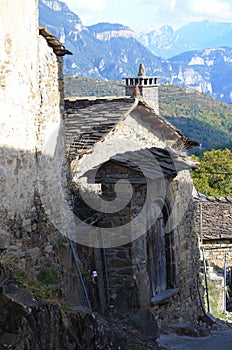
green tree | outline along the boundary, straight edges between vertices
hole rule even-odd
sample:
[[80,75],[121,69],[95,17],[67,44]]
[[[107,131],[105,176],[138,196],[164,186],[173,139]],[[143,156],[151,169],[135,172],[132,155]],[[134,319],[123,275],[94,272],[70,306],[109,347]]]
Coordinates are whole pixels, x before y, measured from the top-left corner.
[[192,174],[194,184],[197,190],[208,196],[232,196],[232,152],[228,149],[220,150],[216,150],[208,151],[204,153],[202,159],[195,156],[192,156],[194,159],[199,161],[200,163],[198,167]]

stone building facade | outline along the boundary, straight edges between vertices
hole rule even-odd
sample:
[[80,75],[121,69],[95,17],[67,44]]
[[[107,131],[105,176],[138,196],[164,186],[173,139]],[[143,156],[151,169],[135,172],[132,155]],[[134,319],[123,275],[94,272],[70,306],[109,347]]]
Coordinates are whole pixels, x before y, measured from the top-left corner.
[[[63,76],[63,56],[69,53],[56,38],[43,27],[38,28],[38,6],[37,1],[21,1],[1,1],[0,39],[4,45],[0,53],[0,99],[1,121],[0,144],[0,253],[1,259],[18,271],[26,278],[37,279],[43,271],[56,270],[58,288],[63,284],[58,280],[61,267],[56,249],[57,241],[64,239],[59,230],[59,222],[63,221],[66,211],[63,206],[58,205],[60,198],[59,193],[63,193],[66,201],[67,185],[67,170],[64,125],[64,106],[63,99],[64,95]],[[71,254],[68,249],[65,255]]]
[[[42,28],[38,29],[38,14],[37,1],[23,1],[19,2],[15,1],[9,2],[1,1],[1,41],[4,45],[0,58],[1,70],[0,94],[1,124],[0,145],[1,149],[0,180],[1,196],[0,209],[1,224],[5,230],[9,224],[19,227],[22,232],[30,233],[33,229],[35,223],[32,218],[35,217],[35,197],[39,190],[42,196],[47,194],[46,183],[54,181],[57,173],[58,181],[65,158],[63,123],[64,116],[63,97],[64,92],[63,83],[62,56],[69,53],[56,39],[53,35]],[[43,167],[43,176],[40,178],[40,171]]]
[[[104,259],[101,251],[100,253],[103,275],[99,274],[98,279],[98,288],[95,292],[99,296],[100,306],[107,307],[102,300],[104,295],[112,312],[119,316],[132,314],[140,309],[147,309],[153,312],[160,326],[166,326],[172,322],[182,322],[195,323],[198,315],[202,312],[198,292],[201,288],[198,279],[199,257],[198,240],[194,232],[193,217],[194,207],[189,195],[191,191],[191,180],[188,176],[188,171],[184,169],[187,164],[182,163],[178,171],[164,161],[166,154],[155,148],[149,151],[155,153],[163,173],[155,173],[150,184],[156,194],[148,193],[147,184],[142,173],[128,164],[120,163],[119,158],[108,162],[101,167],[96,176],[96,181],[102,184],[102,195],[104,199],[110,201],[114,195],[114,184],[119,178],[128,180],[133,187],[133,196],[128,205],[117,213],[106,214],[97,221],[98,227],[121,227],[119,235],[131,235],[131,241],[125,245],[106,249]],[[173,222],[172,211],[178,201],[178,191],[188,199],[180,221],[177,225]],[[139,235],[137,229],[138,224],[141,232],[145,228],[145,234]],[[186,182],[183,190],[181,183],[184,178]],[[129,221],[132,225],[131,229],[125,226]],[[110,236],[104,236],[109,244]],[[152,198],[146,203],[147,195]],[[117,196],[123,196],[123,193],[117,192]],[[165,194],[161,191],[165,185]],[[95,270],[99,270],[99,262]],[[141,210],[145,211],[141,217]]]
[[[39,273],[52,271],[54,265],[61,274],[56,283],[62,282],[61,288],[70,304],[85,305],[80,293],[80,277],[74,269],[74,261],[66,239],[60,234],[59,223],[63,228],[66,221],[71,234],[66,208],[60,204],[66,200],[67,175],[64,126],[71,120],[64,122],[62,56],[69,53],[46,28],[37,28],[37,0],[8,1],[1,2],[1,22],[0,38],[5,47],[0,56],[1,75],[0,80],[1,133],[0,138],[0,188],[1,192],[0,211],[0,247],[1,259],[18,267],[26,279],[31,274],[39,279]],[[195,322],[200,311],[200,303],[197,297],[198,262],[197,240],[192,231],[190,191],[191,183],[188,170],[193,165],[178,151],[195,144],[191,140],[160,117],[141,99],[124,98],[109,106],[111,112],[116,111],[114,122],[108,120],[108,112],[96,114],[94,135],[88,133],[93,126],[84,133],[79,129],[74,128],[75,138],[67,132],[67,138],[72,137],[68,149],[69,155],[72,160],[72,170],[76,169],[77,163],[82,159],[82,174],[101,162],[109,159],[117,153],[128,151],[135,152],[142,148],[160,148],[166,153],[168,147],[174,148],[166,159],[173,164],[173,159],[178,158],[173,168],[169,163],[169,170],[164,182],[168,185],[169,199],[175,201],[174,210],[179,211],[183,202],[187,199],[175,231],[165,242],[169,247],[169,264],[171,264],[171,249],[175,251],[175,270],[178,274],[177,278],[166,277],[161,289],[154,291],[154,285],[150,284],[149,269],[143,264],[148,244],[143,237],[137,241],[129,242],[125,249],[121,246],[108,249],[79,246],[80,267],[85,278],[92,305],[102,311],[120,312],[120,298],[124,307],[121,312],[130,312],[140,307],[153,308],[161,326],[172,320]],[[60,325],[63,333],[68,334],[66,316],[61,320],[66,311],[59,312],[58,308],[46,303],[35,302],[30,294],[24,293],[30,301],[34,317],[30,318],[29,304],[24,305],[17,294],[18,286],[13,297],[7,291],[4,274],[6,270],[1,267],[1,302],[6,299],[20,310],[18,324],[22,325],[22,320],[29,336],[22,337],[20,329],[8,329],[8,322],[2,322],[0,329],[1,334],[0,346],[3,338],[12,347],[12,339],[19,340],[24,348],[29,340],[34,345],[29,326],[31,320],[35,320],[37,340],[43,338],[43,347],[45,350],[48,338],[53,347],[57,347],[57,330]],[[86,150],[91,150],[90,143],[99,131],[101,141],[95,149],[91,158]],[[77,313],[73,313],[71,318],[75,329],[82,319]],[[43,332],[44,326],[52,317],[53,321],[45,339]],[[163,295],[161,299],[151,299],[171,286],[171,294]],[[88,110],[87,116],[95,114],[99,100],[92,103],[92,114]],[[40,313],[47,309],[45,323],[40,323]],[[4,319],[11,319],[10,310],[4,307]],[[177,201],[183,183],[186,196]],[[92,345],[96,343],[96,330],[90,333]],[[135,183],[141,194],[145,191],[144,184]],[[82,333],[78,339],[73,339],[71,347],[82,341]],[[163,249],[165,244],[164,229],[161,229]],[[106,265],[109,269],[109,278],[106,285]],[[99,328],[102,333],[106,329],[104,322]],[[137,182],[141,175],[135,170]],[[62,261],[58,261],[57,246]],[[185,263],[191,251],[192,259]],[[73,157],[78,149],[78,159]],[[81,139],[75,135],[81,131]],[[10,288],[13,280],[9,276]],[[107,116],[106,124],[101,122]],[[78,170],[74,176],[81,176]],[[121,167],[120,175],[126,168]],[[126,269],[127,259],[130,265]],[[79,117],[81,110],[77,107]],[[144,281],[147,287],[144,292]],[[162,258],[159,251],[158,259]],[[138,204],[136,200],[134,211]],[[93,316],[87,313],[87,318]],[[181,168],[176,167],[180,162]]]
[[[203,312],[199,297],[201,285],[199,278],[199,257],[198,238],[194,229],[194,205],[192,199],[192,180],[189,172],[194,165],[183,152],[184,149],[192,147],[195,143],[161,117],[151,105],[141,95],[136,97],[106,98],[70,98],[65,100],[65,108],[67,112],[66,125],[66,139],[70,162],[71,173],[76,189],[75,214],[80,217],[83,223],[88,223],[92,229],[86,230],[85,236],[77,241],[76,250],[83,265],[83,273],[93,307],[102,312],[112,312],[121,317],[128,317],[138,310],[150,310],[155,316],[160,326],[165,326],[173,321],[196,323],[199,315]],[[120,179],[120,185],[116,192],[123,201],[127,197],[128,181],[133,188],[133,196],[122,209],[111,212],[108,204],[117,204],[114,184]],[[144,208],[147,213],[135,221]],[[150,202],[144,205],[149,196]],[[112,233],[107,235],[107,229]]]

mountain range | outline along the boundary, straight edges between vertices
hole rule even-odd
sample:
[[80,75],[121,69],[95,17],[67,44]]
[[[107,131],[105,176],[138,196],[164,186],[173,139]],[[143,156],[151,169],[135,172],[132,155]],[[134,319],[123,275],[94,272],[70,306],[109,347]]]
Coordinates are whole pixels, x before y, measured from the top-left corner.
[[[120,80],[124,77],[137,76],[139,63],[144,63],[147,75],[158,76],[161,83],[165,83],[188,86],[222,101],[232,103],[232,85],[231,81],[232,73],[232,23],[212,23],[205,21],[197,23],[191,23],[181,28],[175,32],[170,26],[164,26],[157,30],[147,33],[142,33],[137,37],[132,29],[122,24],[101,23],[90,26],[84,26],[78,15],[69,10],[66,4],[57,0],[39,0],[39,23],[55,34],[58,38],[73,55],[65,58],[65,73],[77,76],[84,76],[111,80],[115,79]],[[170,57],[174,52],[175,56]]]
[[232,23],[211,22],[204,20],[205,21],[188,23],[176,31],[171,27],[167,25],[163,26],[162,27],[151,31],[147,33],[143,32],[137,36],[137,40],[139,41],[155,55],[165,58],[170,58],[187,51],[198,50],[202,50],[206,48],[215,48],[225,46],[232,47]]

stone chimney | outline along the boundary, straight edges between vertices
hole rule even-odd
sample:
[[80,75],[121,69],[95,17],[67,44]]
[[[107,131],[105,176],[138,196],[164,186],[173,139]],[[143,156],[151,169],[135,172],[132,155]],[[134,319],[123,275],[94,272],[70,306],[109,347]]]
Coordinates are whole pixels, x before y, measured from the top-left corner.
[[[125,87],[125,92],[126,96],[136,97],[141,96],[144,101],[152,108],[154,109],[157,114],[159,114],[158,91],[158,78],[153,76],[154,77],[149,77],[146,75],[146,71],[144,65],[140,64],[139,68],[138,75],[137,77],[125,78],[123,78]],[[139,95],[138,93],[139,90]]]

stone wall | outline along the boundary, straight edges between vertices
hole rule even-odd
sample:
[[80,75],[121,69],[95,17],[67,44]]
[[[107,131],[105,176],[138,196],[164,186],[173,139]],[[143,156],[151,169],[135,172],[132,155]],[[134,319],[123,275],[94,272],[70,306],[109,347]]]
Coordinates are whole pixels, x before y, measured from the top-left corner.
[[[2,28],[0,38],[4,45],[4,52],[0,54],[1,79],[0,90],[1,130],[0,147],[1,151],[0,166],[0,186],[1,192],[0,213],[1,217],[0,238],[0,249],[1,259],[15,271],[17,286],[9,276],[9,283],[3,273],[0,301],[4,317],[1,329],[1,345],[20,348],[34,348],[41,342],[41,349],[47,347],[62,348],[66,345],[71,349],[76,347],[92,349],[97,347],[118,348],[124,341],[116,337],[114,342],[111,332],[95,323],[95,316],[88,312],[85,319],[83,311],[66,313],[54,304],[36,300],[31,294],[18,286],[22,285],[46,298],[50,292],[57,297],[69,295],[67,288],[75,284],[74,290],[78,293],[80,279],[74,265],[67,239],[60,234],[67,233],[64,221],[69,225],[69,218],[65,215],[68,208],[66,194],[67,181],[63,119],[63,90],[62,59],[57,57],[52,48],[38,32],[37,24],[37,0],[8,1],[3,0],[0,8],[4,10],[0,15]],[[15,325],[11,324],[12,316],[11,311],[13,307],[16,311]],[[81,334],[79,340],[74,333],[78,326]],[[83,300],[76,295],[75,301],[83,305]],[[108,336],[98,336],[99,330]],[[85,268],[85,260],[80,267]],[[84,331],[86,339],[82,337]]]
[[[171,208],[175,210],[171,212],[171,216],[174,221],[169,228],[173,226],[175,259],[176,263],[176,288],[178,288],[178,293],[160,304],[153,307],[154,313],[158,315],[157,319],[160,325],[166,325],[173,321],[177,322],[196,323],[198,316],[204,312],[204,300],[201,299],[202,291],[202,281],[199,273],[200,269],[200,259],[199,242],[198,237],[195,233],[194,228],[194,204],[190,195],[192,190],[192,181],[189,172],[185,171],[179,173],[177,178],[172,182],[170,190],[173,197],[171,204]],[[175,209],[175,204],[177,205]]]
[[[0,102],[2,111],[1,122],[0,150],[1,154],[0,173],[1,201],[0,206],[1,222],[7,226],[8,220],[18,220],[23,230],[27,232],[32,231],[31,218],[36,209],[34,204],[35,192],[46,192],[49,187],[49,182],[55,181],[55,176],[60,177],[61,170],[65,157],[64,134],[62,136],[62,118],[63,108],[60,97],[63,93],[62,80],[62,58],[58,58],[42,36],[38,34],[37,1],[30,1],[12,2],[2,1],[1,6],[5,15],[0,17],[4,28],[1,32],[1,41],[5,43],[0,57],[1,69]],[[43,167],[43,182],[40,176]],[[52,167],[45,166],[52,161]],[[40,179],[42,186],[38,183]],[[52,169],[55,164],[56,168]]]
[[[63,293],[65,289],[65,278],[61,284],[59,278],[65,276],[61,260],[68,262],[70,255],[69,246],[66,239],[59,231],[59,223],[63,221],[66,211],[63,204],[66,199],[67,178],[65,150],[65,136],[63,124],[64,115],[63,98],[63,58],[57,56],[45,38],[39,34],[38,25],[37,1],[3,1],[1,3],[1,11],[0,15],[1,25],[0,39],[4,44],[4,50],[1,50],[0,57],[1,78],[0,89],[1,130],[0,137],[0,248],[1,259],[8,263],[22,275],[27,270],[27,277],[33,279],[39,277],[41,273],[56,270],[57,279],[56,286]],[[66,248],[62,251],[58,249],[61,245]]]
[[[37,28],[37,10],[36,1],[27,2],[23,1],[19,3],[15,2],[2,1],[0,6],[4,13],[1,12],[1,19],[2,29],[0,35],[1,42],[4,43],[4,48],[1,52],[0,60],[1,72],[0,97],[1,111],[1,133],[0,140],[1,162],[1,196],[0,211],[3,219],[8,213],[9,218],[14,218],[14,213],[20,214],[24,213],[32,207],[34,193],[35,173],[35,157],[37,137],[37,118],[40,102],[39,97],[38,74],[37,39],[38,35]],[[25,21],[22,27],[22,20],[25,16]],[[12,13],[16,13],[13,20]],[[28,35],[29,29],[30,27],[30,35]]]

